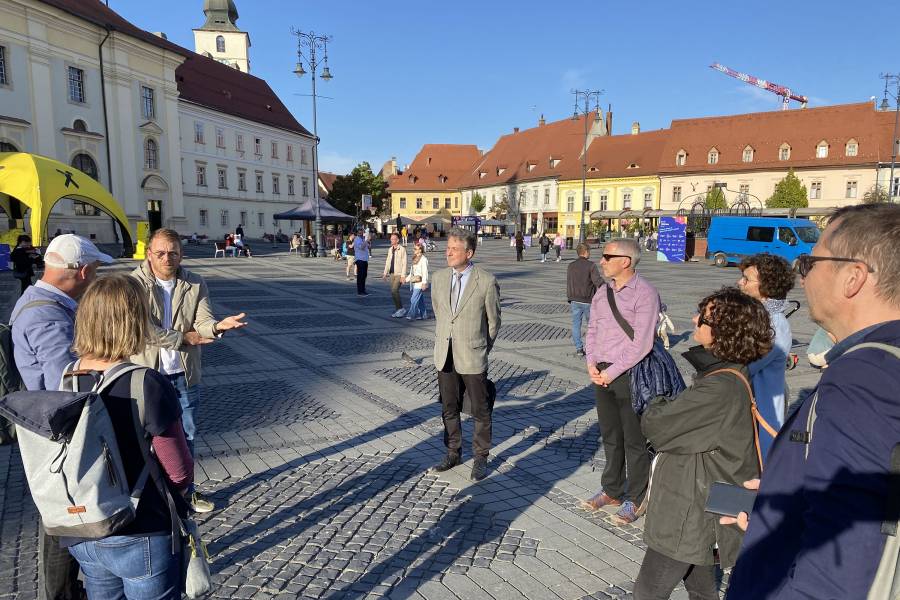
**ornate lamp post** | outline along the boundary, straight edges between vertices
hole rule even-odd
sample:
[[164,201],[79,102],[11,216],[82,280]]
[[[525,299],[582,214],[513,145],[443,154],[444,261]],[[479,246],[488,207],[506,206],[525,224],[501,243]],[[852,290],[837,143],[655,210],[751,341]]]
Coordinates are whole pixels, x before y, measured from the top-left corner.
[[[579,241],[583,242],[586,237],[584,218],[585,214],[586,184],[587,162],[588,144],[590,103],[593,99],[595,114],[595,123],[600,123],[599,97],[603,94],[603,90],[571,90],[575,97],[575,109],[573,115],[573,120],[578,120],[583,114],[584,120],[584,147],[582,157],[582,194],[579,233]],[[583,110],[581,114],[579,112],[579,101],[584,100]]]
[[[900,115],[900,75],[887,73],[880,76],[885,80],[884,98],[880,106],[881,110],[885,111],[889,110],[888,95],[895,99],[895,119],[892,140],[892,149],[890,175],[888,185],[888,201],[893,203],[894,193],[894,174],[897,152],[898,142],[897,138],[898,118]],[[896,84],[897,89],[896,93],[892,93],[887,90],[890,83]]]
[[[314,141],[313,162],[314,179],[312,183],[315,210],[314,233],[316,244],[321,256],[325,256],[322,232],[322,226],[318,187],[318,145],[320,140],[317,134],[317,106],[316,79],[318,68],[321,64],[325,64],[320,77],[326,82],[333,79],[328,66],[327,51],[327,43],[332,39],[326,35],[318,35],[313,32],[303,32],[292,28],[292,34],[298,37],[297,63],[293,73],[300,78],[307,73],[303,62],[308,66],[312,81],[313,129]],[[316,56],[321,49],[321,57]]]

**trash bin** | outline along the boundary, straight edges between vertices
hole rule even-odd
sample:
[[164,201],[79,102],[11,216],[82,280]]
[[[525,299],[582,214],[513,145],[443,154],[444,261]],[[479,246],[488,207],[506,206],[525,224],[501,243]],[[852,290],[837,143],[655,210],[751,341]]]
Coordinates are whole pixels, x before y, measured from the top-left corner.
[[574,238],[572,237],[566,237],[565,240],[565,248],[570,250],[573,249]]

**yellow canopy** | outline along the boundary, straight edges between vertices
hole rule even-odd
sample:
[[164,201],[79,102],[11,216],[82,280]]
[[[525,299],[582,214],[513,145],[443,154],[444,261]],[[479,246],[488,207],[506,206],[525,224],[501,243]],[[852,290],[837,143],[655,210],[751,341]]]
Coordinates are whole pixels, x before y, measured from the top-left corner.
[[47,223],[52,208],[62,198],[73,198],[95,206],[117,220],[122,227],[125,248],[132,248],[134,237],[122,207],[102,185],[80,170],[50,158],[26,153],[0,153],[0,207],[13,219],[23,218],[26,208],[31,209],[30,224],[32,241],[35,246],[44,246],[48,242]]

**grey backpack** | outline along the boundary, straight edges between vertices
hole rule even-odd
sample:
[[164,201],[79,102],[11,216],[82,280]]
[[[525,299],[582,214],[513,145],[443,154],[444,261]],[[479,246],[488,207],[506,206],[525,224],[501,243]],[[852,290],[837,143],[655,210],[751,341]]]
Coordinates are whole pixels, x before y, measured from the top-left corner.
[[121,377],[130,377],[131,398],[137,401],[137,414],[143,415],[143,385],[146,368],[127,363],[118,364],[101,374],[91,391],[78,390],[78,379],[71,370],[75,363],[65,370],[60,387],[62,391],[21,391],[10,394],[0,399],[0,412],[16,425],[21,454],[30,491],[48,535],[95,539],[102,538],[113,534],[134,519],[141,493],[148,479],[149,469],[145,466],[134,488],[129,488],[112,421],[100,394]]

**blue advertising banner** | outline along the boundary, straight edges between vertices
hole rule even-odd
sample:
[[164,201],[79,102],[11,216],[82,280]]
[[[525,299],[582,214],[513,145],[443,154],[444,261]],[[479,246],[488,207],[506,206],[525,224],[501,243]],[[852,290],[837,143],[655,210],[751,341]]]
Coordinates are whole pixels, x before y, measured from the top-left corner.
[[661,217],[659,225],[657,247],[657,260],[668,262],[684,262],[686,251],[686,219],[683,217]]

